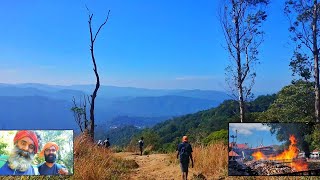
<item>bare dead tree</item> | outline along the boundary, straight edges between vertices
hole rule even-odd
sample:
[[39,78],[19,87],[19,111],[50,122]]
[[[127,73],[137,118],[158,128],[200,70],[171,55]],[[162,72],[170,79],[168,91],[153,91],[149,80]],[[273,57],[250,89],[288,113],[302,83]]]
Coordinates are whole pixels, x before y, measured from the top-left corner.
[[96,85],[92,95],[90,95],[91,99],[89,102],[90,106],[90,119],[89,123],[90,127],[89,132],[91,139],[94,140],[94,136],[95,120],[94,112],[95,104],[95,99],[97,95],[98,90],[100,86],[100,80],[97,68],[96,60],[94,54],[94,44],[99,33],[103,26],[107,23],[109,18],[110,10],[109,10],[104,22],[100,25],[96,33],[93,33],[92,26],[92,21],[93,15],[88,8],[89,7],[86,7],[88,12],[89,20],[88,20],[90,35],[90,47],[91,57],[93,64],[93,69],[96,79]]
[[76,101],[74,96],[72,101],[73,101],[74,106],[70,109],[72,110],[74,114],[74,118],[77,124],[81,131],[82,132],[83,132],[87,129],[88,129],[87,109],[87,104],[86,95],[85,94],[83,98],[83,102],[82,103],[82,99],[80,96],[79,105]]
[[245,102],[252,94],[252,88],[255,82],[256,73],[254,69],[255,64],[258,63],[258,48],[263,40],[263,32],[261,29],[262,22],[266,20],[267,15],[264,9],[268,4],[270,0],[224,0],[220,10],[220,20],[224,33],[227,44],[227,50],[230,56],[231,64],[226,69],[226,80],[229,85],[234,96],[238,98],[240,115],[240,120],[242,123],[245,119]]

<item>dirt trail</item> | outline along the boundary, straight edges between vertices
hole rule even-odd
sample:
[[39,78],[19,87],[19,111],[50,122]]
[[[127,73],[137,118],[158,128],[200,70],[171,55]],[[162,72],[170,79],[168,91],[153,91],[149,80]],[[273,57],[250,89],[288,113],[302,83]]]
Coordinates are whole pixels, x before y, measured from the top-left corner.
[[[180,167],[178,161],[173,158],[169,157],[171,156],[167,154],[157,154],[145,155],[141,156],[133,153],[131,152],[122,152],[120,153],[115,153],[115,156],[130,160],[135,160],[135,161],[139,166],[140,167],[136,169],[130,174],[130,178],[133,180],[143,179],[144,180],[156,180],[160,179],[167,180],[180,180],[181,178],[181,172]],[[192,179],[192,177],[195,172],[193,168],[189,168],[189,172],[188,179]]]

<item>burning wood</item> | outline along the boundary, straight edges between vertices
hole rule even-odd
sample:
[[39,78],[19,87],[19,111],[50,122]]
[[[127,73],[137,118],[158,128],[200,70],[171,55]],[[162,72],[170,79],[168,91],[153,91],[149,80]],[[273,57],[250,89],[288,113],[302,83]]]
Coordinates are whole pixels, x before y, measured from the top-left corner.
[[289,160],[290,163],[288,163],[292,170],[291,172],[294,171],[304,171],[308,170],[308,164],[304,161],[300,160],[296,161],[294,160],[297,156],[299,152],[297,147],[296,146],[297,142],[295,137],[292,134],[289,139],[290,140],[290,144],[289,148],[280,154],[276,156],[274,156],[268,157],[261,152],[259,151],[252,154],[252,155],[256,161],[263,160],[268,160],[284,162],[285,160]]
[[258,175],[267,175],[282,174],[291,173],[292,171],[293,170],[289,167],[281,163],[274,161],[265,160],[263,161],[250,161],[245,163],[246,165],[252,169],[257,172]]

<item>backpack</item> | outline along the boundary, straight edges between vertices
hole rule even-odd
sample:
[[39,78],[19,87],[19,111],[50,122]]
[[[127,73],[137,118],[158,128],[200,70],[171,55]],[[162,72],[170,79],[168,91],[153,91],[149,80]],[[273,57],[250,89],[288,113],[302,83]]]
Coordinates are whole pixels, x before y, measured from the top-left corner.
[[[9,157],[10,156],[4,155],[0,155],[0,168],[2,168],[6,163]],[[32,165],[32,167],[34,171],[35,175],[39,175],[38,166],[36,165]]]
[[181,163],[185,163],[189,162],[189,156],[190,156],[187,148],[189,147],[189,144],[185,143],[184,142],[179,152],[180,157],[180,161]]

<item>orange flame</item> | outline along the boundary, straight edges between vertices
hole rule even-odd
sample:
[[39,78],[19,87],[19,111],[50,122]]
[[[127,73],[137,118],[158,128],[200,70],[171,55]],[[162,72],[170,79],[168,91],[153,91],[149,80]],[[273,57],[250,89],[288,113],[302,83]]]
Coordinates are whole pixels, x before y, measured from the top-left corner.
[[300,161],[296,161],[294,162],[293,162],[290,164],[291,168],[292,168],[296,171],[307,171],[308,169],[308,164],[306,162]]
[[297,157],[298,153],[298,150],[296,146],[297,141],[296,140],[294,136],[292,134],[289,139],[291,143],[290,142],[289,148],[290,149],[286,150],[280,154],[275,157],[271,157],[270,160],[292,160],[292,159]]
[[[296,146],[297,142],[296,138],[292,135],[290,135],[290,139],[289,137],[290,143],[289,148],[280,154],[276,156],[267,158],[266,157],[263,153],[259,151],[252,154],[255,160],[267,159],[270,160],[289,160],[291,161],[298,156],[298,150]],[[300,161],[296,161],[290,163],[291,168],[297,171],[303,171],[308,170],[308,166],[306,162]]]
[[252,156],[253,156],[255,160],[263,160],[267,158],[265,156],[262,152],[258,151],[252,154]]

